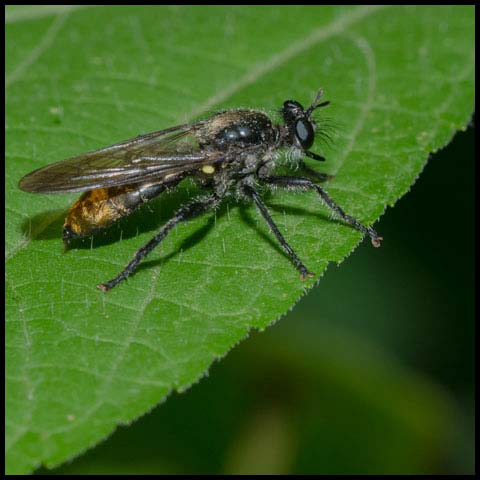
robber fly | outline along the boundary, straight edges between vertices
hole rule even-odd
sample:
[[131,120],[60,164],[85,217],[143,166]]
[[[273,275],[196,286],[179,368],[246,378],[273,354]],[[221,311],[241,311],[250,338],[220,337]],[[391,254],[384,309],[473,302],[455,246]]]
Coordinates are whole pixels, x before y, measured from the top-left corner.
[[[63,239],[66,245],[74,239],[90,236],[121,218],[132,213],[136,208],[178,184],[187,177],[193,177],[207,192],[180,207],[169,221],[164,224],[153,238],[137,251],[132,261],[114,279],[96,286],[104,291],[108,291],[132,274],[138,265],[167,235],[177,223],[189,220],[217,207],[226,196],[252,200],[303,279],[313,276],[287,242],[273,220],[257,189],[261,185],[316,191],[333,213],[351,226],[370,237],[373,245],[378,248],[382,239],[373,228],[364,226],[341,209],[317,183],[330,178],[307,167],[302,160],[304,156],[323,162],[325,158],[310,151],[314,141],[316,124],[311,117],[315,109],[327,106],[331,102],[321,101],[322,92],[321,88],[311,106],[306,109],[297,101],[286,100],[280,110],[284,125],[275,124],[264,112],[250,109],[237,109],[221,111],[207,119],[147,134],[98,150],[67,159],[32,172],[21,179],[18,186],[24,191],[38,193],[84,192],[69,210],[63,228]],[[279,162],[281,149],[289,149],[290,156],[307,176],[277,176],[272,173]]]

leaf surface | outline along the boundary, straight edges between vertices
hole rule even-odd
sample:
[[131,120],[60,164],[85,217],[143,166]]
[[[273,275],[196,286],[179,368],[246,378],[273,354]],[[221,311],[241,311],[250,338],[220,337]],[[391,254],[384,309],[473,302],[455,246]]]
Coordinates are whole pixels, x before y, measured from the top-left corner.
[[[41,464],[52,467],[81,453],[110,434],[118,424],[129,423],[155,406],[173,390],[183,391],[203,376],[213,361],[223,356],[253,328],[263,329],[288,311],[315,281],[304,284],[252,206],[227,203],[218,212],[177,227],[130,280],[104,296],[94,286],[115,276],[133,255],[196,189],[186,182],[177,192],[166,194],[107,232],[66,253],[62,253],[61,228],[67,209],[76,196],[32,196],[17,189],[18,180],[30,171],[58,160],[138,135],[195,119],[219,109],[242,106],[274,111],[289,97],[308,105],[320,86],[332,104],[324,114],[335,127],[332,144],[318,142],[313,150],[325,154],[327,162],[319,169],[336,176],[325,188],[347,212],[369,225],[408,191],[430,154],[448,143],[457,129],[465,128],[472,114],[474,98],[474,7],[136,7],[49,8],[15,8],[6,12],[6,33],[6,457],[8,473],[28,473]],[[341,262],[361,240],[361,234],[334,220],[313,193],[275,192],[265,198],[280,229],[310,270],[320,276],[330,262]]]

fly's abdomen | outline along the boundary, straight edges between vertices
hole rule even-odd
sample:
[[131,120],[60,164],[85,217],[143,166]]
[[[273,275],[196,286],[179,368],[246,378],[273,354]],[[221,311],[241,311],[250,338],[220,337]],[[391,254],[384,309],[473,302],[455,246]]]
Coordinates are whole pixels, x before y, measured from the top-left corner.
[[112,187],[92,190],[84,193],[72,206],[67,214],[63,228],[63,239],[68,242],[70,240],[89,236],[96,231],[106,228],[122,217],[130,214],[139,206],[155,197],[165,190],[171,184],[163,183],[158,184]]

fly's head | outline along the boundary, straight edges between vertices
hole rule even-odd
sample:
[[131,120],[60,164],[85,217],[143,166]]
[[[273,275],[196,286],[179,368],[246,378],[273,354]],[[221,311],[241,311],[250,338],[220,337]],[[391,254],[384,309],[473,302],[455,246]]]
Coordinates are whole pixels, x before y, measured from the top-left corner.
[[305,110],[303,106],[298,102],[293,100],[288,100],[284,102],[281,112],[284,122],[283,146],[292,147],[301,151],[308,156],[317,160],[324,160],[324,158],[314,153],[309,151],[314,142],[316,125],[311,116],[315,109],[326,106],[331,102],[328,101],[320,102],[323,91],[320,89],[310,107]]

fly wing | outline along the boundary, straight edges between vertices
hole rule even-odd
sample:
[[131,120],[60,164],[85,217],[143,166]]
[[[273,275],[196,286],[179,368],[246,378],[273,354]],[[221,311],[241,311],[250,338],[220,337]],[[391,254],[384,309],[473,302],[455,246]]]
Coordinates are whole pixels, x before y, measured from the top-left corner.
[[197,169],[203,165],[221,162],[224,155],[218,152],[201,149],[196,133],[203,123],[182,125],[168,129],[139,136],[118,144],[74,157],[46,166],[23,177],[18,185],[24,191],[40,193],[61,193],[85,191],[101,188],[154,181],[160,182],[168,175]]

